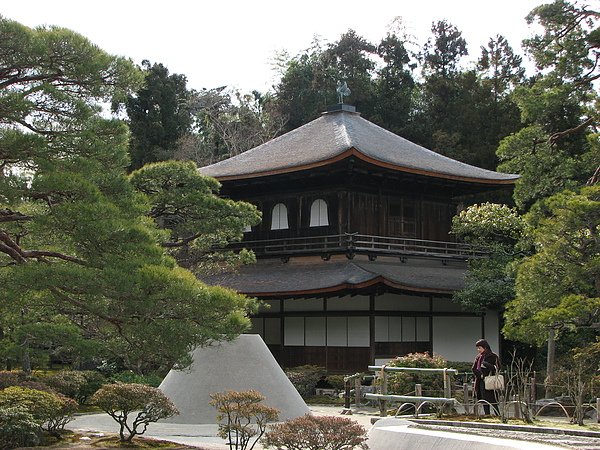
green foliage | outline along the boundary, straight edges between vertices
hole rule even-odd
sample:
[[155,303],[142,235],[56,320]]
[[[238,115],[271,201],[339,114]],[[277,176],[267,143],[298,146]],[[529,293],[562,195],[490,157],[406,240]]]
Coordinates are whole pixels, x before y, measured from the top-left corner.
[[[388,374],[388,392],[393,394],[404,395],[409,394],[415,390],[415,384],[421,384],[424,396],[440,396],[443,392],[443,378],[441,374],[406,373],[401,372]],[[396,367],[423,368],[447,368],[447,362],[444,358],[438,355],[431,356],[426,352],[424,353],[413,353],[392,359],[387,366]]]
[[266,448],[273,448],[289,450],[347,450],[356,448],[367,449],[367,442],[366,429],[351,419],[347,418],[325,416],[321,417],[306,415],[298,418],[274,425],[270,431],[266,433],[263,443]]
[[476,246],[481,250],[487,253],[488,257],[472,259],[468,262],[469,269],[466,275],[464,288],[454,293],[453,299],[469,310],[481,311],[490,308],[502,308],[506,302],[514,297],[514,273],[513,262],[518,260],[521,256],[521,252],[528,251],[528,228],[524,219],[516,210],[505,205],[490,203],[471,206],[454,217],[452,223],[452,233],[462,240]]
[[107,380],[103,375],[96,371],[70,371],[62,371],[43,378],[43,381],[49,386],[58,392],[66,396],[76,400],[83,405],[90,396],[100,388]]
[[55,394],[37,390],[13,386],[0,391],[0,409],[4,408],[23,407],[32,416],[33,420],[40,428],[44,429],[53,434],[58,434],[71,419],[73,415],[77,410],[78,406],[75,401],[60,394]]
[[600,74],[596,63],[599,44],[593,37],[598,19],[597,13],[588,10],[586,6],[561,0],[535,7],[526,19],[530,23],[537,23],[543,27],[543,32],[524,41],[525,48],[533,58],[539,71],[530,83],[519,86],[512,96],[520,109],[523,127],[520,131],[506,138],[498,149],[498,156],[501,162],[499,169],[503,171],[518,171],[522,176],[516,186],[515,201],[520,208],[527,210],[538,200],[566,189],[572,189],[580,185],[594,173],[600,153],[597,138],[591,136],[592,127],[597,123],[597,94],[592,83]]
[[217,409],[217,421],[219,421],[219,437],[227,439],[231,449],[246,450],[254,438],[254,441],[250,447],[251,450],[261,438],[265,431],[268,423],[277,420],[278,410],[261,403],[266,398],[257,391],[249,390],[247,391],[228,391],[211,394],[210,404]]
[[[253,302],[231,291],[204,286],[190,271],[179,268],[162,246],[166,233],[159,230],[147,216],[150,206],[144,195],[136,192],[126,176],[128,137],[127,127],[120,120],[104,118],[100,113],[102,102],[122,100],[140,86],[141,75],[130,61],[106,54],[81,36],[60,28],[40,28],[33,30],[6,19],[0,19],[0,60],[0,108],[3,112],[0,122],[0,167],[2,171],[0,203],[0,327],[7,329],[8,351],[20,354],[25,371],[29,371],[38,350],[46,356],[58,354],[73,361],[93,362],[110,358],[139,373],[172,366],[177,361],[185,362],[191,349],[213,340],[230,339],[249,327],[246,311],[252,308]],[[43,348],[43,336],[52,336],[51,348]]]
[[593,166],[600,156],[600,147],[591,135],[587,141],[578,143],[575,153],[566,145],[552,146],[549,142],[549,133],[544,131],[539,125],[531,125],[510,136],[506,137],[499,145],[497,153],[501,163],[498,168],[502,171],[519,173],[521,177],[516,184],[513,197],[518,207],[524,210],[528,209],[537,201],[566,189],[572,189],[577,187],[591,175]]
[[186,76],[178,74],[170,74],[167,68],[161,64],[155,63],[151,65],[149,61],[142,61],[145,82],[144,86],[133,95],[129,95],[125,103],[132,137],[130,145],[131,169],[138,169],[147,163],[165,160],[173,159],[179,139],[191,130],[193,120],[190,102],[193,93],[186,89]]
[[506,205],[489,203],[474,205],[462,211],[452,219],[452,233],[466,242],[471,244],[483,246],[488,246],[496,242],[502,244],[513,245],[524,237],[527,229],[525,221],[518,213],[515,208],[511,208]]
[[85,380],[85,383],[79,387],[79,389],[75,398],[80,404],[86,404],[89,398],[102,386],[107,382],[106,377],[97,371],[81,371],[80,373],[82,374]]
[[436,22],[432,23],[431,31],[433,35],[428,41],[424,49],[424,68],[429,75],[434,74],[447,79],[458,72],[460,58],[468,54],[466,42],[461,33],[454,25],[445,20],[441,20]]
[[261,216],[254,205],[247,203],[218,197],[220,185],[218,181],[212,178],[203,176],[198,173],[195,163],[191,162],[170,161],[147,165],[131,174],[130,179],[135,189],[146,195],[151,203],[150,215],[160,227],[168,230],[170,234],[163,245],[171,250],[180,263],[198,272],[208,273],[223,269],[225,265],[232,266],[254,262],[254,255],[246,251],[236,254],[223,250],[216,253],[215,249],[222,249],[233,241],[241,241],[245,227],[259,224]]
[[225,158],[234,156],[261,144],[277,136],[281,132],[286,119],[274,107],[274,99],[272,93],[262,94],[257,91],[253,91],[249,94],[243,94],[239,91],[222,87],[214,89],[204,90],[192,93],[191,106],[195,123],[194,132],[183,136],[179,141],[174,157],[179,160],[191,160],[202,166],[213,163]]
[[562,360],[557,372],[554,383],[560,386],[563,390],[563,395],[568,395],[575,406],[573,418],[573,422],[583,426],[585,412],[584,403],[594,404],[596,399],[600,393],[599,386],[600,376],[598,373],[598,367],[600,367],[600,342],[597,337],[595,342],[590,344],[583,348],[576,348],[571,350]]
[[0,390],[8,387],[15,386],[47,392],[56,393],[54,389],[44,383],[37,377],[29,375],[21,371],[0,371]]
[[81,373],[77,371],[61,371],[44,378],[46,384],[58,392],[68,397],[75,399],[77,396],[81,388],[86,382],[85,376]]
[[579,192],[566,191],[551,197],[544,202],[545,215],[534,211],[527,216],[534,227],[533,235],[536,253],[524,259],[518,266],[516,282],[516,298],[507,305],[505,332],[509,337],[540,344],[545,340],[549,327],[558,331],[590,325],[597,322],[600,303],[600,265],[599,260],[600,246],[600,185],[582,188]]
[[[91,403],[99,407],[117,422],[120,427],[120,442],[131,442],[136,435],[142,435],[150,423],[179,414],[179,412],[173,403],[157,388],[139,384],[114,383],[105,385],[92,396]],[[126,423],[128,418],[133,412],[137,412],[131,424]]]
[[40,441],[39,434],[39,426],[34,420],[33,416],[23,406],[13,406],[11,407],[0,407],[0,450],[7,450],[19,447],[26,447],[38,445]]
[[315,388],[317,383],[321,377],[326,375],[327,373],[324,367],[308,365],[285,369],[285,372],[288,378],[302,397],[307,398],[315,394]]
[[158,387],[162,381],[163,378],[156,374],[151,374],[143,375],[137,374],[130,370],[116,373],[110,377],[110,381],[114,382],[142,384],[154,387]]
[[342,390],[345,388],[344,375],[337,375],[333,374],[335,375],[328,375],[327,377],[327,381],[331,384],[332,388],[338,390]]
[[21,376],[22,372],[6,371],[0,371],[0,389],[3,389],[7,387],[18,385],[18,384],[22,378]]

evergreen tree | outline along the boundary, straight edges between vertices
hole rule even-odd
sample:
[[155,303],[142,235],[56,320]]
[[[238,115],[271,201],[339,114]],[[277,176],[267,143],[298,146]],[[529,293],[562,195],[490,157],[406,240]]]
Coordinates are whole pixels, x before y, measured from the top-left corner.
[[147,163],[172,159],[180,139],[191,131],[192,117],[189,104],[191,94],[186,87],[186,76],[178,74],[170,74],[167,68],[161,64],[155,63],[151,65],[146,59],[142,64],[145,77],[145,85],[133,95],[128,96],[126,103],[126,109],[131,135],[130,151],[131,163],[130,169],[135,170]]
[[140,74],[129,60],[109,55],[78,34],[56,27],[29,28],[0,17],[0,229],[0,318],[25,314],[21,330],[9,329],[12,336],[33,336],[29,327],[34,321],[52,324],[71,323],[81,330],[81,337],[98,342],[104,351],[130,368],[140,372],[161,366],[167,368],[177,361],[184,361],[190,349],[210,341],[232,338],[249,326],[246,312],[253,302],[228,290],[204,286],[190,271],[179,268],[159,244],[167,237],[148,219],[149,204],[144,195],[135,192],[126,175],[128,129],[120,121],[101,117],[99,104],[123,101],[142,81]]
[[592,84],[600,75],[597,65],[599,44],[597,27],[598,13],[588,10],[586,6],[580,6],[561,0],[556,0],[552,3],[537,7],[526,17],[529,23],[537,22],[544,27],[544,33],[524,41],[525,47],[533,58],[540,72],[527,84],[523,84],[515,90],[513,97],[520,109],[524,127],[518,132],[504,140],[498,150],[498,156],[502,162],[500,169],[504,171],[514,171],[522,174],[515,190],[515,201],[519,207],[526,210],[537,201],[567,188],[573,189],[585,182],[594,172],[600,159],[600,148],[591,132],[598,122],[597,95]]

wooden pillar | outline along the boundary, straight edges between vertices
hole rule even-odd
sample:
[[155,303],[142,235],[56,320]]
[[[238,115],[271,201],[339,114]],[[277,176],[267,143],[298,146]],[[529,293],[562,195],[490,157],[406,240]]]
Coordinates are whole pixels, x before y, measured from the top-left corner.
[[433,298],[431,295],[429,298],[429,336],[430,348],[430,352],[433,356],[433,336],[434,338],[433,329]]
[[444,394],[445,398],[451,398],[452,396],[451,391],[451,387],[450,376],[446,369],[444,369],[443,376],[443,382]]
[[325,296],[323,299],[323,308],[325,320],[325,366],[326,372],[329,372],[329,361],[328,354],[329,356],[328,335],[328,326],[329,326],[327,310],[328,306],[328,300]]
[[285,303],[283,299],[280,299],[280,356],[284,367],[289,366],[288,356],[285,350],[285,324],[284,303]]
[[486,338],[485,333],[485,313],[482,313],[481,316],[481,338],[484,339]]
[[370,358],[369,364],[375,364],[375,294],[370,294],[369,299],[369,323],[370,333],[369,337],[370,353],[369,360]]
[[548,333],[547,352],[547,365],[546,370],[547,376],[546,381],[547,379],[545,398],[550,398],[554,396],[553,388],[554,380],[555,353],[555,329],[550,329]]
[[[381,373],[382,378],[381,383],[381,394],[383,395],[387,395],[387,374],[382,368]],[[380,417],[386,417],[387,415],[387,404],[386,400],[380,399],[379,402],[380,413]]]

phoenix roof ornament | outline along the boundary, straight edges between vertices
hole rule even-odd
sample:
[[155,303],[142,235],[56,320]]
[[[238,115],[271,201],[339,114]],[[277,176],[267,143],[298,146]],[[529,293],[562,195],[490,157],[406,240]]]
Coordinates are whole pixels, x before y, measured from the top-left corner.
[[343,105],[343,101],[344,97],[348,97],[351,93],[351,90],[348,88],[346,80],[345,82],[338,81],[336,90],[338,94],[339,103]]

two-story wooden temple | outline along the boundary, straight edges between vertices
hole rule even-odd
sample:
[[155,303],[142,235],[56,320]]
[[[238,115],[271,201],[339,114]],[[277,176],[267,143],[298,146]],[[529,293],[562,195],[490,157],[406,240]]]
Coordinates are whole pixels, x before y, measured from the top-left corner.
[[366,120],[349,105],[340,104],[310,123],[239,155],[200,169],[202,174],[216,177],[222,184],[222,195],[254,203],[263,213],[262,223],[248,230],[241,245],[255,251],[258,260],[256,264],[207,279],[210,284],[220,284],[261,299],[267,304],[252,320],[255,333],[260,334],[282,366],[287,367],[308,364],[324,365],[330,371],[362,371],[372,362],[417,351],[436,352],[451,361],[471,361],[475,353],[474,341],[485,336],[496,349],[499,343],[499,318],[497,312],[474,313],[465,311],[451,301],[451,294],[462,286],[468,257],[482,257],[464,244],[453,242],[449,233],[452,217],[457,211],[457,197],[493,189],[510,188],[518,177],[477,168],[451,159],[417,145]]

